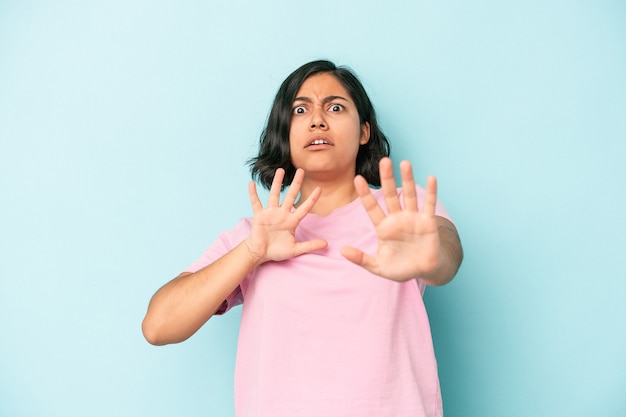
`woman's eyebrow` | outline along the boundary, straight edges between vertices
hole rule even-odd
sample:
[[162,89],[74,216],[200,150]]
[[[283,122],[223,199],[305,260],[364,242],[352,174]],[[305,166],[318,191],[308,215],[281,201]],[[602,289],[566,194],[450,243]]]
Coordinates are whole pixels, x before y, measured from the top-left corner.
[[[334,95],[333,96],[329,96],[325,97],[321,102],[326,103],[337,100],[343,100],[347,102],[350,101],[342,96],[338,96]],[[296,97],[293,102],[303,102],[312,103],[313,101],[311,98],[302,96],[304,97]]]

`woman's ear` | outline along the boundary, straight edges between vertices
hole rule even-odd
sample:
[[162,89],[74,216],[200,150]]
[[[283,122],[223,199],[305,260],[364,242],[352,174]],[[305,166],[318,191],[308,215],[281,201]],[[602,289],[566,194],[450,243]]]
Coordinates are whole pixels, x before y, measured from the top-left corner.
[[363,145],[369,142],[370,136],[370,126],[369,122],[365,122],[361,127],[361,135],[359,143]]

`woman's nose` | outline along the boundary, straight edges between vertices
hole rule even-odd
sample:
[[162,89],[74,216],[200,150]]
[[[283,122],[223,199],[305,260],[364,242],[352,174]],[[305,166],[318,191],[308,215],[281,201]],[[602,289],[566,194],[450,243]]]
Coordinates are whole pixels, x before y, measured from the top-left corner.
[[319,128],[320,129],[325,129],[327,126],[327,124],[324,117],[323,111],[320,109],[316,109],[312,111],[312,112],[310,124],[310,128],[313,129]]

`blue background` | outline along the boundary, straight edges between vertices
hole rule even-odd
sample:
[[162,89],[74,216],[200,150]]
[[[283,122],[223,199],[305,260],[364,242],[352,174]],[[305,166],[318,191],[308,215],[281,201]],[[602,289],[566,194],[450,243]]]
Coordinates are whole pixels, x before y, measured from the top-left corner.
[[211,321],[185,344],[156,348],[144,341],[139,328],[151,294],[199,256],[216,235],[249,213],[246,159],[255,154],[260,133],[278,85],[293,69],[312,59],[327,58],[354,68],[366,85],[393,146],[393,158],[411,160],[420,179],[435,173],[440,180],[440,196],[458,224],[466,254],[459,276],[447,287],[427,289],[426,301],[430,312],[447,417],[621,416],[626,414],[626,302],[624,194],[626,134],[626,4],[622,1],[319,1],[315,2],[99,1],[2,1],[0,9],[0,415],[9,417],[190,416],[230,416],[233,412],[232,378],[240,309]]

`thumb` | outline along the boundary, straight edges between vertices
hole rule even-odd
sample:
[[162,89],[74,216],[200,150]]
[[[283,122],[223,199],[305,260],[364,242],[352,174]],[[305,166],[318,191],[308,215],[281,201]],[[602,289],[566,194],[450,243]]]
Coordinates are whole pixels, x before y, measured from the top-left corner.
[[341,253],[345,258],[351,262],[368,270],[369,271],[374,273],[374,258],[360,250],[354,247],[346,246],[341,249]]
[[325,240],[319,239],[314,239],[316,240],[311,240],[303,242],[296,243],[294,250],[294,256],[298,256],[302,254],[324,249],[329,245]]

